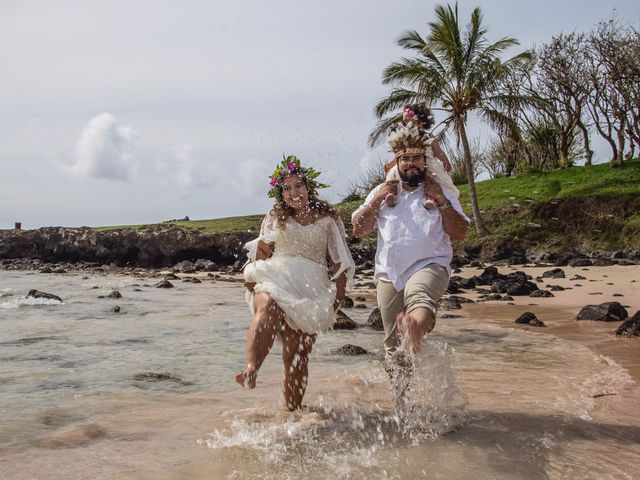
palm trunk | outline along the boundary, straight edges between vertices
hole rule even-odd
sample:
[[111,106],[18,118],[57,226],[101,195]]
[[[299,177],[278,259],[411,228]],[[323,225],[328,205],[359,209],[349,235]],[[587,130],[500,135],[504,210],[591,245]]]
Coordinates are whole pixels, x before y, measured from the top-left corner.
[[489,234],[481,214],[478,203],[475,185],[473,168],[470,148],[463,119],[459,118],[457,123],[458,125],[458,131],[463,147],[465,168],[468,182],[472,211],[477,233],[479,237],[485,236]]

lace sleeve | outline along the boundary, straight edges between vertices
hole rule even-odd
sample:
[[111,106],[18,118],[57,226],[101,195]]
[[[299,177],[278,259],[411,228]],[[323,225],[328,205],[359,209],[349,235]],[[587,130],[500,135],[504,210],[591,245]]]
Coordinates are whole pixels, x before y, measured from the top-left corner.
[[335,280],[344,272],[347,277],[347,284],[351,286],[355,271],[355,265],[346,241],[347,237],[343,223],[340,219],[331,219],[328,234],[328,249],[331,260],[335,263],[340,265],[339,269],[331,279]]
[[265,217],[262,222],[259,236],[255,239],[245,244],[245,248],[248,252],[248,260],[255,263],[259,242],[262,241],[267,244],[273,244],[277,235],[277,220],[275,216],[271,211]]

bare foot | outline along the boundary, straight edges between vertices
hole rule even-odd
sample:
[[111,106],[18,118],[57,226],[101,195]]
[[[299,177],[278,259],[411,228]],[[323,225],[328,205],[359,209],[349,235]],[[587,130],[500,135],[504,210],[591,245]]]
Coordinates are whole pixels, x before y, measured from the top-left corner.
[[390,207],[394,207],[396,203],[397,199],[396,195],[394,194],[388,194],[385,198],[384,202],[385,202],[386,205]]
[[253,390],[256,386],[257,373],[255,369],[248,367],[247,366],[244,370],[236,374],[235,381],[242,386]]

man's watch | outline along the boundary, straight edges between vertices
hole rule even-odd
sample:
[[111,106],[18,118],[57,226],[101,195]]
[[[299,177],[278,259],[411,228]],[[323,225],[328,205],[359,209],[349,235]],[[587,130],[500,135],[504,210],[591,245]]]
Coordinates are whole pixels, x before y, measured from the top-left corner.
[[442,204],[438,204],[438,209],[442,211],[443,210],[451,208],[452,206],[451,202],[447,199],[445,199],[445,200]]

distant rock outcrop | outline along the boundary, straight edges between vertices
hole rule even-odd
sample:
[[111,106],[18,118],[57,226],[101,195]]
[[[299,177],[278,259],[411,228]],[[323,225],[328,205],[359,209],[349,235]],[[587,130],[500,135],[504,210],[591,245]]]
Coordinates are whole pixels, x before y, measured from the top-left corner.
[[243,246],[246,242],[256,237],[258,233],[244,232],[205,234],[197,230],[185,229],[170,225],[159,225],[142,230],[122,229],[99,231],[86,227],[76,228],[48,227],[35,230],[0,230],[0,259],[15,259],[26,258],[37,259],[47,262],[96,262],[102,264],[114,263],[120,266],[130,265],[148,267],[170,266],[185,260],[208,260],[213,263],[201,262],[200,267],[211,268],[213,264],[224,265],[242,264],[246,258]]

